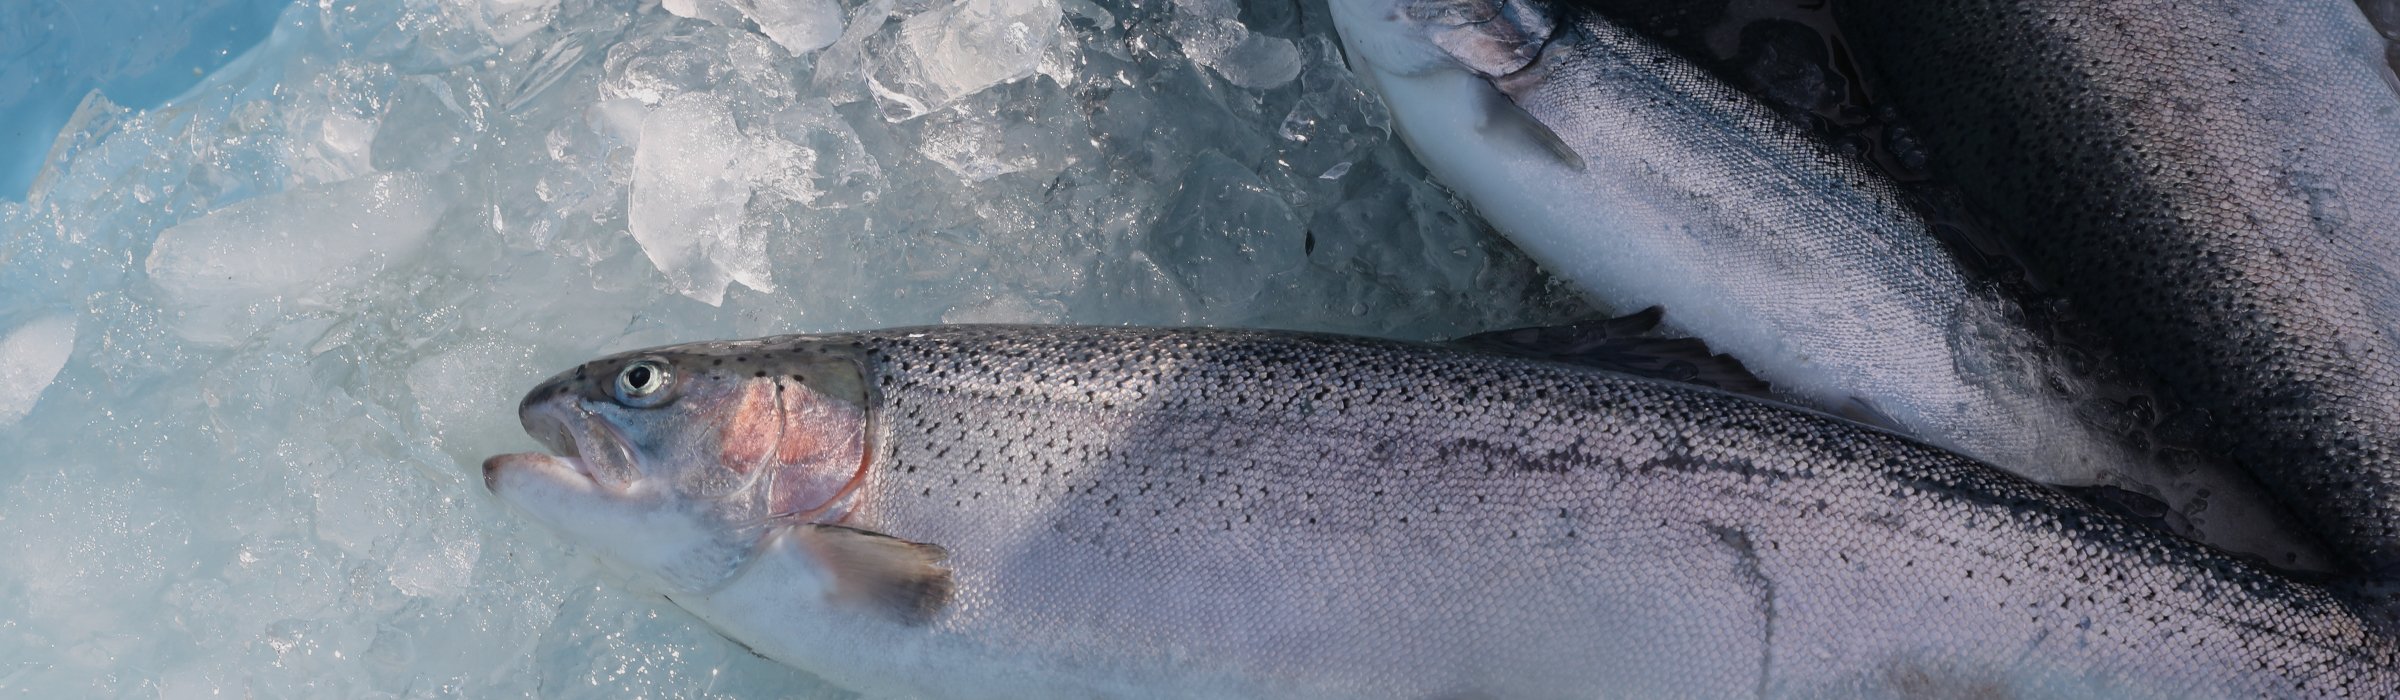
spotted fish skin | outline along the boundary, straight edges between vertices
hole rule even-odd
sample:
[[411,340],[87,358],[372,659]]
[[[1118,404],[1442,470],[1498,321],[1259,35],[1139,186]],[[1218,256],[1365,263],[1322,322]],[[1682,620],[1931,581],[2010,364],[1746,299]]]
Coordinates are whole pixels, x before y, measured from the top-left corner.
[[[1399,132],[1432,173],[1541,264],[1615,309],[1663,306],[1667,325],[1737,359],[1787,398],[1825,410],[1868,416],[1930,442],[2048,484],[2115,486],[2160,499],[2205,541],[2295,569],[2337,566],[2244,471],[2224,464],[2181,464],[2132,445],[2123,426],[2137,421],[2121,407],[2095,398],[2060,349],[2042,341],[2012,298],[1963,267],[1890,179],[1645,36],[1574,3],[1533,0],[1334,0],[1332,7],[1353,67],[1390,104]],[[1545,148],[1521,137],[1531,131],[1555,137]]]
[[1924,137],[1936,167],[2000,220],[2029,266],[2108,332],[2127,358],[2150,373],[2162,394],[2211,419],[2205,433],[2355,565],[2388,571],[2400,565],[2400,337],[2400,115],[2400,105],[2376,35],[2348,0],[2245,1],[2056,0],[1843,0],[1840,17],[1890,99]]
[[[922,697],[1590,697],[1596,687],[1628,697],[2022,695],[2366,697],[2400,686],[2400,650],[2342,597],[2102,512],[1981,464],[1874,428],[1754,398],[1574,366],[1387,341],[1263,331],[957,326],[671,347],[595,362],[604,368],[632,357],[854,358],[864,379],[868,453],[839,525],[941,549],[947,604],[898,616],[863,613],[823,592],[843,574],[798,549],[771,542],[725,580],[667,594],[752,650],[871,694]],[[728,366],[721,381],[787,382],[775,370]],[[618,427],[638,443],[661,439],[639,425]],[[688,470],[646,463],[644,473]]]

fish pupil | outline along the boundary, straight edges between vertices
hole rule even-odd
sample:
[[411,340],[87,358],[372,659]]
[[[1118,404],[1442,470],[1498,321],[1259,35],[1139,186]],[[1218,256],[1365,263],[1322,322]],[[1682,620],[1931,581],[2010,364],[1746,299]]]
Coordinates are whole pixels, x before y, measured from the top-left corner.
[[637,390],[647,389],[651,379],[652,370],[643,366],[636,366],[629,371],[627,377],[629,386]]

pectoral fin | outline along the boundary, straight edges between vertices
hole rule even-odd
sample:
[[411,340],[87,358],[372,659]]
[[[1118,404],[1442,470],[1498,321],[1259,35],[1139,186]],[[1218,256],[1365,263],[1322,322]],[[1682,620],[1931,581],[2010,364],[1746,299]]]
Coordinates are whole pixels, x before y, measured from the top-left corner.
[[1528,143],[1548,153],[1566,167],[1579,172],[1586,169],[1586,160],[1549,127],[1527,112],[1505,93],[1496,87],[1485,92],[1482,113],[1483,120],[1477,130],[1488,138],[1514,140]]
[[949,602],[954,587],[949,569],[941,565],[949,553],[938,545],[913,542],[870,531],[835,525],[811,524],[794,526],[789,535],[833,577],[832,599],[839,603],[859,606],[893,615],[903,623],[915,625],[927,623]]

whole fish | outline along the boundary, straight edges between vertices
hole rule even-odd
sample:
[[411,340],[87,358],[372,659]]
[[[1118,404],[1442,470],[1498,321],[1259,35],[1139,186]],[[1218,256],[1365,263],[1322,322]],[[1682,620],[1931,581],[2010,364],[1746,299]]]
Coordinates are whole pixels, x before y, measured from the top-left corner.
[[2400,688],[2400,654],[2381,611],[2068,499],[2033,483],[1880,429],[1756,398],[1572,365],[1395,342],[1282,332],[1053,327],[959,326],[675,345],[586,362],[532,389],[519,409],[527,431],[558,454],[510,454],[485,462],[486,484],[506,503],[760,654],[871,695],[946,698],[1242,697],[1246,698],[1898,696],[2363,697]]
[[1404,138],[1432,173],[1541,264],[1617,309],[1663,306],[1668,324],[1741,361],[1791,399],[1844,414],[1870,416],[1920,438],[2049,484],[2117,486],[2159,498],[2190,520],[2202,539],[2291,567],[2327,566],[2319,545],[2304,536],[2248,476],[2236,468],[2202,469],[2167,463],[2129,446],[2126,435],[2085,417],[2108,408],[2070,388],[2078,383],[1996,289],[1971,277],[1887,178],[1675,54],[1597,14],[1538,0],[1333,0],[1332,7],[1354,69],[1384,97]]
[[2161,394],[2206,418],[2208,445],[2240,462],[2354,565],[2400,573],[2400,312],[2400,100],[2377,35],[2349,0],[1956,0],[1843,0],[1838,14],[1891,100],[1925,139],[1934,166],[1998,219],[2029,267],[2111,335],[2120,352],[2152,375]]

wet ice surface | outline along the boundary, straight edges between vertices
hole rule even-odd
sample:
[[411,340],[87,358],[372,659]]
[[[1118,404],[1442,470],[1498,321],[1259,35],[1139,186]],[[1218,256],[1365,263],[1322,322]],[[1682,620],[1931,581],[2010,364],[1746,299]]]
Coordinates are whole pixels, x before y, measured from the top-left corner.
[[72,315],[58,314],[36,319],[11,329],[0,337],[0,425],[13,424],[28,415],[43,393],[65,364],[74,347],[76,320]]
[[268,41],[179,100],[144,112],[87,100],[26,203],[0,203],[0,540],[0,691],[37,696],[785,696],[824,691],[806,676],[747,654],[662,602],[629,597],[555,539],[499,509],[475,476],[483,456],[532,448],[512,416],[517,394],[554,370],[604,352],[684,340],[944,322],[1015,321],[1273,326],[1423,338],[1557,319],[1580,311],[1432,187],[1390,137],[1386,117],[1340,67],[1320,5],[1245,8],[1226,0],[869,0],[865,3],[674,0],[639,7],[582,0],[327,1],[290,9]]

